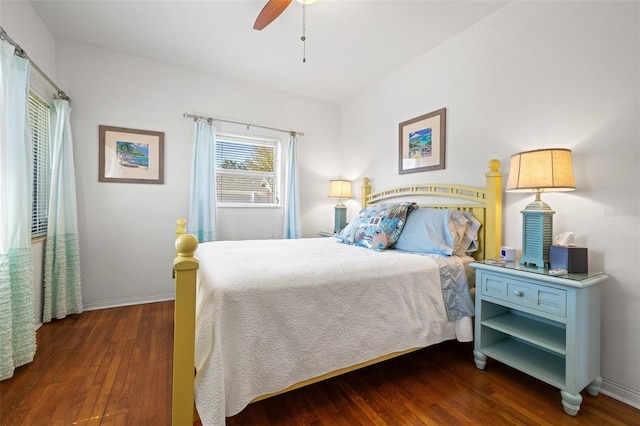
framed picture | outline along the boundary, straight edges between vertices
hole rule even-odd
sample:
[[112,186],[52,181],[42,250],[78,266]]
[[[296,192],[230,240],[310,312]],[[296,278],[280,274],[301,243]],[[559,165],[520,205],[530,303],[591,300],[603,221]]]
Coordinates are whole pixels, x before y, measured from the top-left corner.
[[443,169],[445,168],[446,128],[446,108],[417,117],[399,124],[399,174],[403,174]]
[[149,131],[99,125],[99,182],[106,182],[164,184],[164,132]]

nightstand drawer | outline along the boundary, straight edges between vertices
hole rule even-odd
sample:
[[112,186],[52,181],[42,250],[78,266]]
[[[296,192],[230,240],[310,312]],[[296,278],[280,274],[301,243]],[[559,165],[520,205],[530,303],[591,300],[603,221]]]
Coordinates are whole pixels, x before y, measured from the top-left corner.
[[502,276],[485,273],[482,274],[481,291],[483,295],[506,301],[521,306],[552,314],[564,318],[566,317],[566,290],[526,282]]

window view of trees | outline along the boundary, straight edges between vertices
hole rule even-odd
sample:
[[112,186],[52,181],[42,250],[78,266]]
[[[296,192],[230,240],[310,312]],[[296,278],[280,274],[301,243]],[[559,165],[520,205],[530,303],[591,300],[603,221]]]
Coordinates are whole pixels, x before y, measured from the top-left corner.
[[278,168],[279,144],[277,140],[259,141],[226,135],[219,135],[216,144],[217,172],[217,200],[222,203],[261,205],[279,205],[279,200],[277,192],[278,186]]
[[[228,158],[224,158],[219,167],[224,169],[237,170],[246,170],[262,172],[274,172],[274,147],[257,146],[253,146],[245,151],[251,151],[242,153],[249,155],[245,159],[241,161]],[[224,150],[222,150],[223,154],[224,156]]]
[[253,148],[254,154],[247,161],[250,170],[259,171],[270,172],[274,172],[274,147],[257,146]]

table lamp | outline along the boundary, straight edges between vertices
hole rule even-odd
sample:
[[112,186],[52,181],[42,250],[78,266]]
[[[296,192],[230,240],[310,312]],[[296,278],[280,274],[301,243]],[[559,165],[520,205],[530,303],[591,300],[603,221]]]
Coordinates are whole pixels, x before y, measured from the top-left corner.
[[346,225],[346,214],[347,210],[346,205],[342,203],[342,198],[352,198],[351,189],[351,181],[347,180],[330,180],[330,184],[328,198],[338,198],[339,202],[335,207],[335,219],[334,232],[337,233],[341,231]]
[[552,243],[553,227],[552,215],[555,213],[548,204],[541,200],[541,192],[558,192],[575,190],[575,185],[572,167],[572,155],[571,150],[554,148],[522,152],[512,156],[507,187],[507,191],[518,192],[534,191],[536,199],[528,205],[521,212],[523,216],[522,239],[522,255],[520,259],[520,264],[536,265],[539,269],[546,267],[549,259],[549,248]]

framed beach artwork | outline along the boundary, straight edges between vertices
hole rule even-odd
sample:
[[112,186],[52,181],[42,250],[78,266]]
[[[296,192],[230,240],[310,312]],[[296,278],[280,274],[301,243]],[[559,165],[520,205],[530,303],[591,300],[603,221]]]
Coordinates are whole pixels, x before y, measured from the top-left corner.
[[99,125],[99,182],[106,182],[164,184],[164,132],[150,131]]
[[403,174],[443,169],[445,168],[446,128],[446,107],[439,110],[417,117],[399,124],[399,174]]

